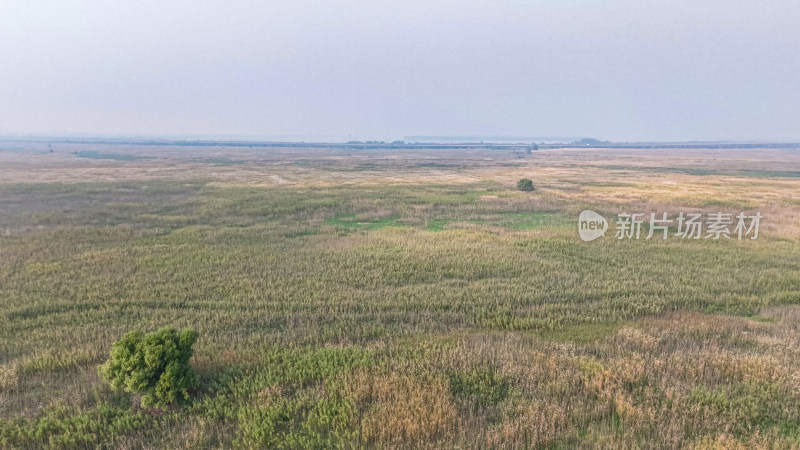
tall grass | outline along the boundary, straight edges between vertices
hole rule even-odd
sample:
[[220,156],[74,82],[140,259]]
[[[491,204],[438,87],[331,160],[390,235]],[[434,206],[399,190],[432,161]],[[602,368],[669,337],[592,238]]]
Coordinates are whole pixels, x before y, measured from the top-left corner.
[[[797,241],[766,232],[758,241],[579,241],[573,220],[584,205],[553,189],[521,194],[497,183],[295,187],[221,187],[200,180],[0,186],[0,432],[0,445],[25,448],[103,445],[109,446],[382,447],[691,446],[800,445],[800,387],[797,382],[800,315],[790,305],[800,302],[800,247]],[[105,387],[93,374],[114,341],[131,329],[154,330],[166,325],[197,328],[200,336],[192,363],[202,380],[192,406],[155,415]]]

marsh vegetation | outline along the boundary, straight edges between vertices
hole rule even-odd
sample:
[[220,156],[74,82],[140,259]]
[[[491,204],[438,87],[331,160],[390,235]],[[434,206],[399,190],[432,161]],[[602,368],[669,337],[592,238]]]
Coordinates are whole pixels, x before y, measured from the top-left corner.
[[[711,173],[685,173],[686,158],[660,154],[609,153],[606,162],[590,151],[536,152],[522,159],[498,151],[472,152],[464,158],[410,153],[304,154],[238,150],[217,165],[220,155],[197,148],[190,157],[167,149],[157,157],[145,150],[123,158],[72,155],[56,146],[55,156],[1,151],[0,218],[0,447],[60,447],[430,447],[570,448],[575,447],[788,447],[800,445],[800,261],[800,179],[762,174],[773,169],[794,173],[800,166],[795,152],[772,153],[755,162],[743,153],[693,155],[692,168]],[[188,404],[156,411],[142,407],[134,396],[112,389],[96,375],[112,344],[131,330],[154,331],[166,326],[198,330],[191,363],[198,380]],[[580,241],[576,234],[576,215],[588,206],[608,217],[622,211],[761,211],[766,219],[759,240]],[[514,183],[526,174],[536,180],[536,191],[520,192]],[[40,171],[51,171],[58,183],[36,181]]]

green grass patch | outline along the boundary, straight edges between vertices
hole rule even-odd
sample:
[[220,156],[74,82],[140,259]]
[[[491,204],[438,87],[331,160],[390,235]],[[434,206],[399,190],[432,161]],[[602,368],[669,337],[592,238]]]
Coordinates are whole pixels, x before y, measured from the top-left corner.
[[536,334],[545,340],[559,342],[572,342],[578,344],[586,344],[602,340],[616,332],[624,324],[608,323],[587,323],[583,324],[572,324],[549,330],[544,330]]
[[220,165],[225,166],[240,165],[246,162],[241,160],[236,160],[224,157],[217,157],[213,158],[207,158],[195,160],[198,162],[208,164]]
[[96,151],[78,151],[73,154],[81,158],[96,159],[104,159],[118,161],[137,161],[146,159],[150,159],[152,158],[138,155],[125,154],[111,153],[103,153]]
[[553,213],[541,212],[516,212],[512,213],[504,213],[501,222],[508,229],[519,231],[532,230],[551,227],[562,227],[572,223],[562,216]]
[[430,232],[439,232],[444,230],[448,224],[452,222],[451,220],[443,219],[434,219],[429,221],[426,230]]
[[348,214],[326,219],[324,223],[327,225],[348,230],[376,230],[391,226],[405,226],[397,218],[389,217],[372,220],[366,219],[360,219],[356,214]]
[[495,368],[485,367],[459,371],[454,371],[450,373],[450,389],[453,396],[469,400],[479,407],[493,406],[505,401],[508,397],[511,386],[510,378],[499,375]]

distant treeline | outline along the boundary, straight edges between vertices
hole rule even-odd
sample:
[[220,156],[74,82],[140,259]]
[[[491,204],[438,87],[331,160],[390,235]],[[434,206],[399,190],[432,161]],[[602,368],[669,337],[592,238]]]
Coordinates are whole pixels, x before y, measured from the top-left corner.
[[[703,142],[670,143],[648,142],[623,143],[585,139],[569,143],[493,143],[489,142],[473,143],[435,143],[394,141],[390,142],[378,141],[350,141],[342,143],[259,141],[188,140],[111,139],[73,138],[65,139],[41,139],[39,142],[69,144],[136,145],[149,146],[225,147],[282,148],[321,148],[344,149],[497,149],[528,150],[574,148],[615,148],[642,149],[665,148],[708,149],[733,148],[800,148],[800,143],[749,143]],[[26,142],[36,142],[36,140],[25,139]],[[6,139],[7,143],[15,139]]]

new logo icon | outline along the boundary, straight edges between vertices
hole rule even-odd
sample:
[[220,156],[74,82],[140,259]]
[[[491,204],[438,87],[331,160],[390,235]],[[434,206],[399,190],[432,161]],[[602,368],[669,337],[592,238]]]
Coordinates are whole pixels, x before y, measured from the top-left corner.
[[589,210],[585,210],[580,213],[578,223],[578,230],[580,238],[584,241],[592,241],[600,237],[604,236],[608,228],[608,223],[604,217],[593,211]]

